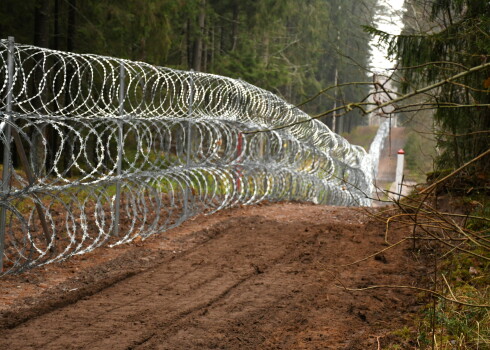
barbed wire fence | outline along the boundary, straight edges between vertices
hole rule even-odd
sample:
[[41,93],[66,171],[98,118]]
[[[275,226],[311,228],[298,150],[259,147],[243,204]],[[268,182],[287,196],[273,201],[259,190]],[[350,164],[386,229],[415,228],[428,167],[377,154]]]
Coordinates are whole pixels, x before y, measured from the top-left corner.
[[17,44],[10,38],[0,42],[0,144],[3,161],[0,201],[0,274],[14,273],[88,252],[102,245],[117,245],[167,230],[200,213],[208,213],[239,204],[253,204],[265,200],[291,200],[340,205],[370,205],[369,197],[373,188],[373,158],[358,146],[353,146],[326,126],[273,94],[243,81],[205,73],[182,71],[111,57],[63,52]]

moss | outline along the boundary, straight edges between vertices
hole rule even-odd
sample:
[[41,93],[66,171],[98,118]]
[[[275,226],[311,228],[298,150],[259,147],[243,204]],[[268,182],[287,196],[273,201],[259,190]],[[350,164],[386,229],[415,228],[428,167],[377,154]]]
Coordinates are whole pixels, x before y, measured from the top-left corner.
[[412,330],[407,326],[406,326],[402,328],[394,331],[393,333],[394,335],[399,337],[406,341],[408,341],[412,336]]

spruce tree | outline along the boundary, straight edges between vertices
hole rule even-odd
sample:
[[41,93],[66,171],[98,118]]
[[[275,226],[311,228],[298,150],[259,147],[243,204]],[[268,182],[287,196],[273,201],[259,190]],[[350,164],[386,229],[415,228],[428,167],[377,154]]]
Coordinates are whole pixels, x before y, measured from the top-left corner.
[[[389,53],[398,57],[404,92],[415,91],[422,86],[445,80],[450,77],[488,62],[490,55],[490,2],[469,0],[431,0],[429,17],[425,19],[430,22],[431,31],[423,32],[406,31],[399,36],[393,36],[368,27],[368,31],[379,36],[381,40],[389,43]],[[437,164],[440,169],[456,169],[489,149],[490,112],[490,69],[487,68],[465,76],[461,79],[443,85],[432,92],[432,102],[435,106],[435,119],[437,124],[438,146],[440,153]],[[473,175],[471,181],[479,181],[486,178],[490,169],[490,157],[484,157],[467,169],[465,173]]]

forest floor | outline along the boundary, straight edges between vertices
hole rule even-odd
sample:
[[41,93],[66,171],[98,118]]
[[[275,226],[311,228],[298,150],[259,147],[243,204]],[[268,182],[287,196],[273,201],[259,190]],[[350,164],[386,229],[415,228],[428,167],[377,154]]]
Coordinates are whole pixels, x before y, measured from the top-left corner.
[[[423,303],[416,291],[405,289],[375,289],[360,291],[348,290],[376,285],[422,285],[427,271],[423,263],[410,251],[410,243],[373,255],[386,247],[384,224],[374,219],[371,214],[379,209],[350,208],[291,203],[266,203],[261,205],[228,209],[209,216],[199,216],[174,229],[148,239],[110,249],[105,248],[62,262],[34,269],[25,273],[0,279],[0,349],[322,349],[386,349],[395,331],[400,331]],[[409,234],[408,227],[392,227],[389,240],[393,242]]]

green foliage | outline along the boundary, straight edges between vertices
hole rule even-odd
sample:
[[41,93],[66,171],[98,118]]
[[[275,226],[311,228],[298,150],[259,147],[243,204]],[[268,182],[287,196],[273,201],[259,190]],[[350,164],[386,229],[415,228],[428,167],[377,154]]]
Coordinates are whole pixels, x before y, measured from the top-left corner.
[[[487,349],[490,345],[490,310],[485,307],[472,307],[450,302],[443,299],[439,299],[434,310],[431,305],[428,305],[420,326],[421,328],[420,335],[425,335],[421,342],[422,348],[430,348],[432,342],[428,334],[432,333],[431,324],[433,315],[435,316],[436,328],[437,349],[457,348],[462,349]],[[488,263],[483,263],[468,255],[457,253],[445,260],[442,273],[448,281],[451,291],[446,285],[444,294],[449,298],[455,298],[462,302],[479,305],[488,305],[490,298],[490,267]]]
[[[0,5],[0,32],[2,37],[13,35],[18,43],[33,44],[36,17],[35,6],[42,6],[45,14],[49,47],[65,51],[71,42],[76,52],[100,54],[144,61],[153,64],[183,69],[196,68],[195,57],[201,57],[199,70],[239,78],[277,93],[293,104],[300,102],[327,86],[333,85],[337,69],[340,82],[357,81],[366,74],[359,65],[367,65],[369,36],[358,24],[369,24],[373,15],[375,0],[304,0],[141,0],[100,1],[92,0],[1,0]],[[359,101],[368,93],[367,88],[347,87],[337,96],[339,104]],[[334,94],[318,98],[304,107],[313,115],[332,108]],[[358,112],[353,112],[345,119],[344,130],[349,131],[362,121]],[[204,29],[199,26],[199,16],[204,16]],[[71,35],[68,28],[70,24],[76,28]],[[70,23],[70,9],[76,18]]]
[[[327,86],[334,85],[336,71],[340,82],[364,80],[366,74],[360,66],[367,65],[369,36],[357,23],[370,23],[376,0],[307,0],[131,0],[109,1],[85,0],[1,0],[0,5],[0,37],[14,36],[17,43],[38,45],[58,50],[120,57],[184,70],[193,69],[242,79],[250,83],[274,92],[293,104],[301,102]],[[332,91],[304,106],[307,113],[316,114],[332,108],[335,102],[339,105],[362,100],[368,93],[367,87],[345,86],[337,95]],[[363,121],[357,110],[342,117],[343,131],[349,132]],[[77,177],[79,171],[89,168],[93,152],[89,144],[89,157],[86,164],[80,164],[80,170],[72,169],[68,175]],[[56,154],[55,140],[48,145],[48,154]],[[63,166],[69,167],[69,155],[64,155]],[[139,94],[131,98],[143,98]],[[34,164],[41,169],[42,164]],[[325,122],[331,124],[329,117]]]
[[90,52],[99,54],[110,55],[144,61],[155,64],[161,63],[162,59],[168,55],[172,40],[172,32],[171,13],[184,10],[177,3],[158,0],[136,1],[125,0],[114,2],[86,1],[80,3],[78,10],[80,11],[79,24],[77,28],[77,52]]
[[[410,28],[398,37],[370,28],[365,29],[370,33],[378,35],[379,40],[388,44],[390,54],[397,57],[403,67],[402,86],[405,91],[415,90],[421,86],[444,80],[470,68],[478,66],[487,61],[490,56],[490,37],[487,32],[490,27],[490,1],[459,0],[432,0],[431,15],[426,21],[433,21],[429,32],[414,33]],[[457,168],[488,149],[488,130],[490,130],[490,83],[487,79],[490,75],[490,68],[467,75],[455,83],[443,85],[435,94],[433,99],[438,106],[435,111],[435,118],[441,132],[437,140],[441,154],[437,161],[440,168]],[[476,164],[474,174],[488,173],[490,163],[487,157]]]
[[490,238],[490,197],[484,194],[477,194],[470,197],[465,197],[467,206],[474,208],[472,212],[473,215],[479,217],[486,218],[489,220],[487,221],[475,219],[470,218],[467,223],[467,227],[473,230],[478,232],[482,232],[482,235],[486,235],[489,240]]
[[433,169],[435,155],[435,140],[428,135],[421,134],[413,130],[409,130],[408,137],[404,149],[406,154],[405,159],[408,179],[413,180],[420,183],[425,182],[427,173],[431,172]]
[[369,151],[369,147],[375,136],[377,131],[377,126],[359,126],[349,133],[343,133],[342,136],[348,140],[350,144],[358,145],[362,147],[367,151]]
[[408,326],[404,326],[403,328],[396,330],[392,333],[395,335],[402,338],[404,340],[409,340],[411,337],[411,330]]
[[[418,342],[418,349],[490,349],[490,245],[490,221],[489,198],[487,194],[470,191],[464,197],[440,198],[439,204],[456,209],[459,214],[448,217],[438,211],[432,228],[427,228],[431,233],[431,237],[438,237],[446,243],[438,245],[433,242],[421,243],[421,252],[429,252],[438,256],[428,258],[437,264],[437,268],[425,282],[430,283],[429,288],[444,296],[444,298],[432,296],[430,301],[419,314],[418,327],[416,331],[413,327],[412,336],[413,342]],[[439,219],[453,224],[449,230],[443,229],[444,225],[438,226]],[[397,332],[398,338],[404,338],[402,332]],[[440,175],[444,175],[444,171],[439,171]]]

